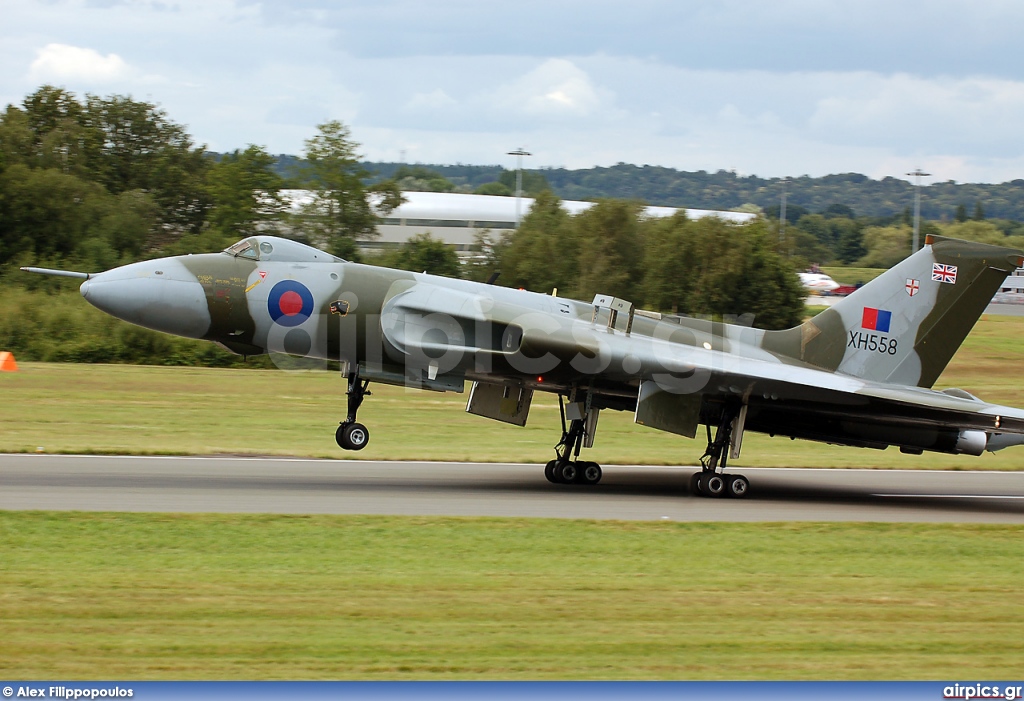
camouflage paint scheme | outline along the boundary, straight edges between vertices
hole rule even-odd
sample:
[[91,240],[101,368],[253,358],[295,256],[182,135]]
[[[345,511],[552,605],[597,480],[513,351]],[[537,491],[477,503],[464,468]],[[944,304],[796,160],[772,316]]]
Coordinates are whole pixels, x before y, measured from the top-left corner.
[[152,329],[212,341],[240,354],[280,352],[338,361],[365,380],[461,393],[467,380],[525,393],[543,390],[586,401],[585,409],[630,410],[642,424],[694,438],[700,424],[717,425],[743,407],[743,429],[853,446],[975,454],[1024,442],[1024,410],[985,403],[960,390],[930,390],[1006,275],[1021,264],[1021,251],[930,236],[925,247],[837,304],[797,328],[768,332],[743,325],[635,310],[629,303],[600,296],[590,303],[495,286],[350,263],[305,245],[269,236],[253,236],[221,253],[183,256],[137,263],[94,275],[81,285],[84,299],[114,316]]

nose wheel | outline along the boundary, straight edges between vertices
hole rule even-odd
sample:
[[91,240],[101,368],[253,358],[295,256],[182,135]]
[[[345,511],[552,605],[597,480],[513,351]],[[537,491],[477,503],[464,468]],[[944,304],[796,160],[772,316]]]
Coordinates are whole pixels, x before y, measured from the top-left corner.
[[368,390],[369,380],[360,380],[357,366],[355,371],[348,376],[347,402],[348,413],[345,420],[341,422],[336,432],[336,440],[341,449],[357,451],[362,449],[368,444],[370,435],[368,429],[362,424],[357,421],[357,413],[364,397],[372,395]]
[[369,431],[363,424],[356,422],[351,423],[343,422],[339,426],[336,432],[336,440],[339,446],[346,450],[360,450],[368,444],[369,438]]

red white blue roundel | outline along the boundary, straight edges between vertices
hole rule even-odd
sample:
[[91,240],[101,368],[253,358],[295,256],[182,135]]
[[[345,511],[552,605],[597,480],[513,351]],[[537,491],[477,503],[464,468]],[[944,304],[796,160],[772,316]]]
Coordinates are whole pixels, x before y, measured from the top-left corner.
[[312,315],[314,307],[314,298],[306,286],[296,280],[283,280],[274,285],[269,295],[268,302],[268,310],[273,321],[282,326],[291,327],[297,326],[304,322]]

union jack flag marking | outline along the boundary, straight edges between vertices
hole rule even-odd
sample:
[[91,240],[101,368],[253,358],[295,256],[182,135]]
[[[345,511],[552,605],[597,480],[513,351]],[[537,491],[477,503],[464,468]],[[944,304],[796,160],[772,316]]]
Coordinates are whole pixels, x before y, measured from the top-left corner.
[[920,288],[919,281],[916,279],[906,279],[906,290],[908,295],[912,297],[918,293]]
[[932,273],[932,280],[944,283],[955,284],[957,275],[957,266],[934,263]]

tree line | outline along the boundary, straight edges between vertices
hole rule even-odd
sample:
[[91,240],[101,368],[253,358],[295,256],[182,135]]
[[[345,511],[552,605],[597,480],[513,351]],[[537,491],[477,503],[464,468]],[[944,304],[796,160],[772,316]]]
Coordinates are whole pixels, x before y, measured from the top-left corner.
[[[907,180],[891,177],[876,180],[857,173],[834,174],[821,177],[768,178],[741,175],[733,171],[682,171],[667,167],[621,163],[613,166],[582,169],[549,168],[524,170],[524,178],[546,183],[540,189],[524,181],[524,190],[535,192],[547,187],[564,199],[585,201],[605,198],[642,200],[653,205],[724,210],[733,210],[752,205],[765,211],[778,205],[784,191],[790,205],[801,207],[810,212],[820,212],[835,203],[842,203],[867,218],[884,218],[899,216],[914,204],[914,185]],[[1024,178],[998,184],[960,183],[950,180],[927,183],[922,189],[921,216],[938,221],[953,221],[963,206],[970,216],[979,204],[989,218],[1024,221]],[[368,162],[362,165],[388,179],[401,168],[417,167],[436,172],[464,191],[473,192],[490,183],[504,183],[510,191],[514,189],[515,172],[499,166],[435,165],[408,166],[396,163]],[[278,156],[282,164],[294,162],[294,157]],[[483,194],[505,194],[498,191]]]
[[[306,144],[302,168],[289,178],[275,171],[277,159],[255,144],[228,154],[213,155],[195,143],[183,126],[175,123],[157,105],[123,96],[79,98],[63,89],[45,85],[24,99],[21,106],[8,105],[0,117],[0,275],[6,278],[20,265],[62,263],[95,272],[143,258],[200,250],[218,250],[255,231],[286,232],[293,238],[318,244],[339,255],[354,255],[357,239],[374,236],[378,215],[384,216],[401,202],[400,190],[392,180],[374,179],[363,166],[347,127],[336,120],[321,124]],[[312,192],[312,200],[295,216],[281,191],[298,187]]]
[[[859,215],[850,207],[832,202],[814,211],[791,200],[784,227],[770,212],[740,226],[715,218],[646,218],[640,197],[600,198],[591,209],[572,216],[561,207],[556,171],[524,172],[523,186],[536,200],[516,231],[479,234],[475,255],[461,261],[453,249],[426,233],[397,248],[370,255],[357,245],[376,236],[376,223],[403,202],[402,190],[512,192],[516,173],[496,167],[444,167],[402,166],[375,169],[364,161],[347,125],[332,120],[319,125],[300,156],[285,161],[255,144],[226,154],[211,154],[156,105],[124,96],[77,96],[60,88],[45,85],[0,115],[0,277],[8,303],[0,309],[0,348],[26,354],[26,359],[201,364],[231,364],[239,361],[212,346],[127,327],[82,304],[70,282],[18,273],[18,266],[37,265],[96,271],[150,257],[219,250],[253,233],[271,233],[299,240],[352,260],[483,281],[500,271],[497,283],[587,300],[597,293],[612,294],[653,310],[715,316],[753,314],[756,326],[781,328],[797,324],[803,313],[802,292],[794,272],[812,263],[890,264],[910,251],[907,211],[882,219]],[[1002,240],[1014,238],[979,206],[961,221],[925,224],[940,232],[959,225],[967,238]],[[307,201],[297,210],[284,193],[291,188],[307,191]]]

